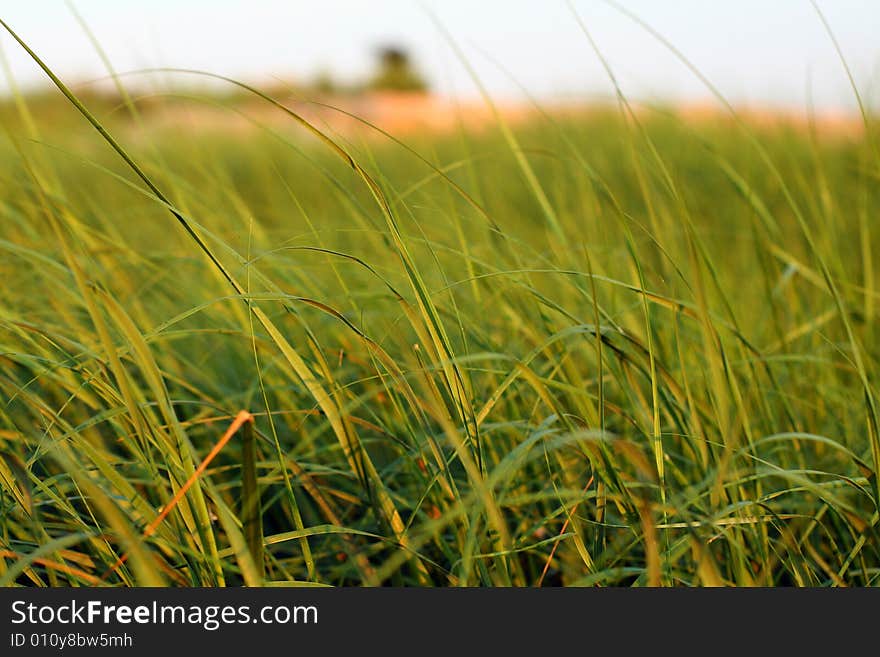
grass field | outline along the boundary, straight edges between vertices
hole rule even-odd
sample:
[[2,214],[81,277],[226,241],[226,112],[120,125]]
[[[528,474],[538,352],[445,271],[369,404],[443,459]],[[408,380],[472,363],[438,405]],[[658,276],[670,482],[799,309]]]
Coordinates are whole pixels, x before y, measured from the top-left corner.
[[[407,135],[400,142],[371,128],[322,138],[266,99],[255,99],[288,122],[237,133],[152,130],[142,101],[120,97],[118,106],[82,93],[84,109],[55,92],[47,97],[9,99],[3,107],[0,161],[0,584],[5,585],[799,585],[871,585],[880,575],[878,532],[877,272],[880,155],[870,116],[860,136],[827,134],[820,126],[769,129],[725,115],[693,123],[661,108],[610,107],[576,116],[539,115],[533,122],[433,137]],[[217,101],[179,98],[160,101],[193,104]]]

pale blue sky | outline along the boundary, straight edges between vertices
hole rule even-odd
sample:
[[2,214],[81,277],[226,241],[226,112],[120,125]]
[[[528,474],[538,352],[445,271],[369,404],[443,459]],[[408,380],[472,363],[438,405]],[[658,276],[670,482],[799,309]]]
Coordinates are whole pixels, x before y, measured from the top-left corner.
[[[599,96],[610,94],[608,80],[564,0],[427,0],[423,3],[403,0],[75,0],[77,6],[120,71],[153,66],[191,67],[255,81],[274,75],[307,80],[322,68],[343,79],[356,79],[370,70],[372,47],[389,41],[406,45],[437,90],[463,97],[474,96],[475,88],[424,8],[429,6],[460,44],[492,94],[500,98],[517,97],[517,86],[493,61],[497,61],[531,93],[544,98],[560,95]],[[809,0],[621,0],[624,5],[670,39],[735,103],[773,103],[804,109],[809,92],[819,109],[852,108],[853,100],[845,74]],[[628,95],[637,98],[699,101],[709,96],[700,83],[655,40],[601,0],[573,0],[573,4],[594,35]],[[103,75],[103,66],[62,0],[0,0],[0,15],[64,78],[74,82]],[[880,0],[819,0],[863,91],[875,102],[880,96]],[[0,42],[20,85],[31,85],[42,76],[5,34]]]

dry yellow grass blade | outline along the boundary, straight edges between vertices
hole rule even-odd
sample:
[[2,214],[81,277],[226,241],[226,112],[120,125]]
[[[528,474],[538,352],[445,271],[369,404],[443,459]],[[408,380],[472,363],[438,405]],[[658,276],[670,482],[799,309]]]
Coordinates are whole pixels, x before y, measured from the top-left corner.
[[[200,463],[188,480],[180,487],[172,499],[164,505],[161,511],[145,528],[141,536],[142,541],[149,538],[156,530],[161,523],[183,498],[188,490],[195,484],[213,460],[236,433],[245,423],[253,422],[253,417],[249,412],[241,410],[223,435]],[[105,580],[128,560],[128,554],[124,553],[119,558],[116,563],[112,566],[102,575],[101,579]]]

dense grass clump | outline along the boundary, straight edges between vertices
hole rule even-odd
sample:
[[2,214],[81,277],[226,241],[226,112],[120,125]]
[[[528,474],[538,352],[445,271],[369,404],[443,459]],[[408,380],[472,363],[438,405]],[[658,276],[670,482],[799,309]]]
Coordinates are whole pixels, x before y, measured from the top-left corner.
[[[686,122],[659,108],[538,116],[528,124],[399,141],[372,129],[320,136],[288,112],[289,130],[253,117],[255,127],[239,134],[155,127],[138,97],[74,105],[61,98],[17,99],[2,108],[0,228],[0,583],[47,585],[395,584],[400,585],[868,585],[878,575],[877,280],[874,269],[880,169],[870,122],[859,136],[824,134],[821,127],[764,129],[731,118]],[[203,101],[176,98],[173,106],[197,107]],[[264,98],[265,113],[285,113]]]

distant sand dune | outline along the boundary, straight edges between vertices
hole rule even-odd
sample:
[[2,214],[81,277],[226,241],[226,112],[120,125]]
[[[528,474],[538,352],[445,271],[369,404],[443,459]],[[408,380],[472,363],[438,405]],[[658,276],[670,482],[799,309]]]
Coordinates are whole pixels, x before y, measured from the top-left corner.
[[[324,131],[347,137],[375,133],[365,122],[397,136],[450,133],[459,129],[482,130],[496,122],[492,107],[481,101],[461,102],[429,94],[383,92],[352,96],[327,97],[313,103],[290,97],[280,99],[285,105]],[[219,132],[233,134],[250,132],[264,125],[276,130],[297,129],[288,116],[264,102],[247,100],[228,107],[194,103],[160,106],[150,112],[148,125],[159,130],[183,128],[190,132]],[[804,111],[799,112],[757,107],[736,108],[738,115],[753,126],[769,129],[785,127],[798,130],[814,129],[822,136],[859,138],[864,128],[860,117],[852,114],[824,112],[811,117]],[[731,122],[732,118],[725,109],[710,103],[691,103],[663,109],[690,123]],[[538,110],[525,103],[501,102],[495,108],[510,125],[522,124],[538,115]],[[543,111],[560,116],[576,116],[609,107],[583,102],[549,103],[541,105]],[[649,106],[634,103],[641,115],[648,115],[656,111]]]

